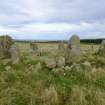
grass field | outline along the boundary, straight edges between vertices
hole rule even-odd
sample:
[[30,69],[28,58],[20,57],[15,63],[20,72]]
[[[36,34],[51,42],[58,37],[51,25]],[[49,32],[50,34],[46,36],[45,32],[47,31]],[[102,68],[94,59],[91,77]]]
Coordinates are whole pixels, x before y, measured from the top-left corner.
[[[78,65],[83,65],[81,64],[85,61],[89,61],[91,64],[91,68],[80,68],[78,69],[74,67],[72,70],[68,71],[68,70],[63,73],[55,73],[53,72],[49,69],[44,66],[44,60],[53,56],[58,52],[58,44],[52,44],[48,43],[38,44],[39,48],[43,53],[41,56],[36,56],[32,55],[29,53],[30,49],[29,43],[15,43],[19,46],[21,57],[21,61],[19,65],[12,65],[11,62],[7,62],[7,60],[4,60],[0,61],[0,105],[105,105],[105,62],[104,64],[105,60],[104,58],[100,58],[94,55],[93,54],[93,53],[98,51],[99,45],[89,45],[85,44],[81,44],[81,48],[82,52],[86,55],[84,59]],[[68,66],[67,64],[65,67]],[[66,43],[65,46],[66,48]],[[62,69],[64,68],[59,68]]]
[[[58,50],[58,43],[38,43],[39,49],[41,49],[49,51],[50,54],[53,50],[54,52]],[[86,51],[87,51],[91,50],[96,52],[98,50],[99,46],[99,44],[81,44],[81,50]],[[19,47],[21,52],[28,52],[26,51],[30,49],[30,44],[28,43],[16,43]],[[92,45],[93,47],[95,49],[92,49]],[[67,46],[66,43],[65,46]]]

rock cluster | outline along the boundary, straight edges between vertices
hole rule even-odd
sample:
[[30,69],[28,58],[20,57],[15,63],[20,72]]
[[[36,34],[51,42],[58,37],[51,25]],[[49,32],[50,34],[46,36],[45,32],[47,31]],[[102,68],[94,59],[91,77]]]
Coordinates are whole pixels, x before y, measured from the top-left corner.
[[55,59],[56,58],[50,58],[45,61],[46,68],[47,66],[50,70],[51,69],[58,67],[62,67],[65,66],[65,58],[61,56]]

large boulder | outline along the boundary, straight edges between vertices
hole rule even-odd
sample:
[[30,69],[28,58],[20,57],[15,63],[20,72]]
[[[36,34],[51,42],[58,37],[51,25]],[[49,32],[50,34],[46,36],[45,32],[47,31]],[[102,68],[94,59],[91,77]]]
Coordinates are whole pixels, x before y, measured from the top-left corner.
[[12,44],[14,44],[14,43],[13,39],[9,36],[0,36],[0,58],[9,58],[10,56],[9,50]]
[[68,42],[68,44],[65,54],[67,64],[68,63],[74,62],[78,60],[79,60],[81,52],[80,45],[80,39],[77,35],[73,35]]
[[11,58],[13,64],[19,64],[20,60],[20,55],[18,47],[14,44],[14,46],[13,44],[10,48],[10,52]]

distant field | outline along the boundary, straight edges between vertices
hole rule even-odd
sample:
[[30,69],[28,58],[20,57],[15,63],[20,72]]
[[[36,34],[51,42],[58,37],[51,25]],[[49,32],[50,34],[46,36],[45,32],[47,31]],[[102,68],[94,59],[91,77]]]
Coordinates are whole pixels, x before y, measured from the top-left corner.
[[[46,50],[50,52],[56,52],[58,49],[58,43],[38,43],[38,48],[41,49]],[[84,51],[89,51],[93,52],[97,51],[100,45],[98,44],[81,44],[81,50]],[[15,43],[19,46],[20,50],[20,51],[25,52],[27,52],[30,48],[30,44],[28,43]],[[65,48],[67,46],[65,43]]]

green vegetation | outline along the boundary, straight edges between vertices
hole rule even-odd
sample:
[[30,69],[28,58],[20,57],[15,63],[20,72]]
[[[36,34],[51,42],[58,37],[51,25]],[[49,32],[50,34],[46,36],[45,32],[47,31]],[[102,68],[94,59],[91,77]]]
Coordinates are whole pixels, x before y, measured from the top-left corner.
[[10,38],[7,34],[6,36],[0,36],[0,58],[6,58],[10,57],[10,55],[9,51],[10,47],[14,42],[11,37]]
[[[39,49],[39,50],[43,51],[43,55],[39,56],[32,55],[28,52],[30,48],[29,43],[16,43],[19,47],[21,56],[21,60],[20,64],[17,65],[13,65],[8,59],[8,63],[6,60],[1,60],[0,63],[0,105],[105,105],[105,62],[105,58],[102,58],[93,53],[96,52],[99,47],[99,45],[93,45],[95,49],[91,50],[91,45],[87,45],[83,44],[81,45],[83,53],[83,55],[82,59],[78,62],[76,67],[74,63],[74,65],[71,70],[66,70],[63,74],[53,72],[49,69],[45,67],[44,62],[44,60],[51,57],[55,57],[58,49],[57,44],[43,44],[38,43]],[[84,61],[91,62],[91,66],[89,70],[88,68],[88,64],[84,69]]]

